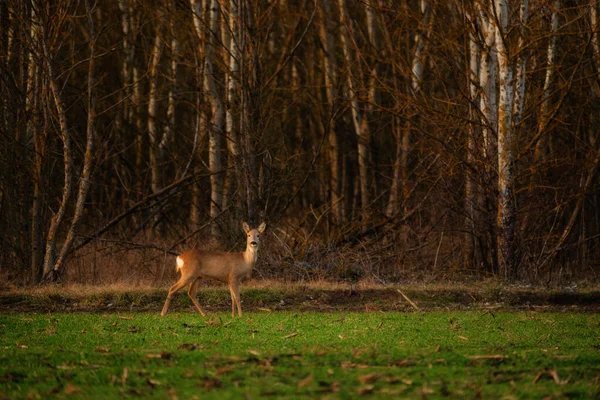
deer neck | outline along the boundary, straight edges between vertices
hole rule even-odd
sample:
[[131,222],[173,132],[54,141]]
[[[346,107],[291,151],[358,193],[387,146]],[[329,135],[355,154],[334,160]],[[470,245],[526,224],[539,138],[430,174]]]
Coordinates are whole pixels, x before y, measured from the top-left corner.
[[246,250],[243,254],[244,259],[248,265],[254,265],[256,261],[257,257],[257,248],[253,248],[249,246],[247,246]]

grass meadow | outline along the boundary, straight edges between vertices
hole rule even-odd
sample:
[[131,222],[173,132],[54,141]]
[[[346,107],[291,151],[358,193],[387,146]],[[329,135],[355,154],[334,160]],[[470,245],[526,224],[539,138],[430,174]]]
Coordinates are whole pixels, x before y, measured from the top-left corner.
[[276,311],[257,309],[232,320],[230,313],[218,312],[203,318],[197,313],[178,310],[162,318],[158,311],[137,313],[126,312],[94,313],[84,312],[0,313],[0,398],[86,398],[226,399],[233,398],[353,398],[361,396],[376,398],[600,398],[600,315],[596,313],[474,310],[469,311],[351,312]]

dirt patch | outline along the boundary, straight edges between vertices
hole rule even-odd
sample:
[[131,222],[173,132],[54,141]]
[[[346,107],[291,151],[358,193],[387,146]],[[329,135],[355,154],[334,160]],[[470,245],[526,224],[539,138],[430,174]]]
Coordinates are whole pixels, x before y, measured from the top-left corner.
[[[244,311],[317,311],[321,312],[342,311],[370,312],[379,311],[415,311],[480,309],[485,310],[505,309],[600,312],[600,290],[572,291],[558,291],[512,288],[424,287],[367,287],[308,285],[284,285],[255,285],[242,290],[242,302]],[[80,289],[55,287],[42,290],[11,290],[0,293],[0,312],[160,312],[168,289],[148,288],[107,288],[99,287]],[[227,311],[231,309],[230,295],[227,287],[206,287],[199,291],[198,299],[208,312]],[[173,298],[170,311],[192,310],[192,303],[183,290]]]

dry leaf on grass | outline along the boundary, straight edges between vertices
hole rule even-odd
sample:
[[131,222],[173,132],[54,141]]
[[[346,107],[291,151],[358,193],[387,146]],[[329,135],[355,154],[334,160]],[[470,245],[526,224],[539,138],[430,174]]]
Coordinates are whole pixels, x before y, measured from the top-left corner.
[[370,373],[364,375],[358,376],[358,380],[363,384],[373,383],[374,382],[380,378],[380,375],[376,373]]
[[374,385],[367,385],[365,386],[360,387],[357,389],[357,393],[360,395],[364,395],[372,393],[374,389]]
[[80,389],[71,383],[70,382],[65,386],[64,391],[64,393],[69,395],[74,394],[80,392]]
[[462,339],[461,340],[467,341],[470,340],[466,337],[459,335],[458,334],[458,338]]
[[167,352],[163,352],[159,354],[152,353],[148,354],[146,354],[146,358],[163,359],[170,359],[172,355],[172,353]]
[[309,374],[309,375],[300,381],[299,381],[297,386],[298,388],[302,388],[307,386],[313,381],[314,377],[312,374]]
[[469,359],[477,360],[482,359],[491,359],[502,360],[507,358],[508,357],[503,355],[497,354],[494,354],[490,355],[478,355],[468,356]]
[[297,332],[293,332],[293,333],[287,335],[282,338],[286,339],[291,338],[297,336],[298,334]]

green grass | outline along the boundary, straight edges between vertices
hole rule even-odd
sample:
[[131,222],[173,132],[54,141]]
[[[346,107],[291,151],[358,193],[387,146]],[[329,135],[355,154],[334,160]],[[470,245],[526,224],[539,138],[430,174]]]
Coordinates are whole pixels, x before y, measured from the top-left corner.
[[54,314],[0,314],[0,398],[186,398],[352,398],[369,394],[377,398],[475,398],[597,398],[600,394],[600,314],[515,312],[453,311],[417,313],[338,313],[249,312],[234,320],[226,313],[212,314],[206,319],[193,312],[173,313],[162,319],[157,313],[92,314],[88,313]]

